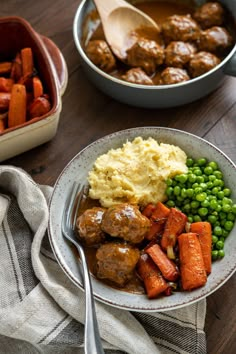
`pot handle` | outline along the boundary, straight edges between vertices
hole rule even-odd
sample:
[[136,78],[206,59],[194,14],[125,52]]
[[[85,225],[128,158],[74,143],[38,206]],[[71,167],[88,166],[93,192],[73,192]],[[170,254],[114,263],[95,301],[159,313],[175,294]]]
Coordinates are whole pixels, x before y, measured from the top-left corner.
[[226,64],[224,67],[223,72],[224,70],[224,74],[232,76],[236,76],[236,53],[234,53],[234,54]]

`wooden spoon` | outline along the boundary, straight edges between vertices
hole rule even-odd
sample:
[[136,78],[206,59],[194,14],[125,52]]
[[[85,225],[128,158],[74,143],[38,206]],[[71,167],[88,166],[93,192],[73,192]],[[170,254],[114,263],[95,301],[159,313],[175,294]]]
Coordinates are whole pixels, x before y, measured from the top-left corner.
[[146,28],[150,33],[150,30],[156,33],[160,32],[158,25],[148,16],[144,13],[127,2],[123,0],[93,0],[96,6],[101,19],[102,24],[105,37],[107,41],[113,52],[119,59],[123,60],[127,57],[126,51],[133,43],[132,34],[138,30]]

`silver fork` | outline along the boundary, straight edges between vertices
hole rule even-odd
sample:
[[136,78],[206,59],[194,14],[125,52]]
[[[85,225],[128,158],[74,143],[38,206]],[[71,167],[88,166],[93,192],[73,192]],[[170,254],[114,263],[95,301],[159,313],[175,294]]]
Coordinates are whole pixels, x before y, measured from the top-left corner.
[[66,239],[70,241],[77,249],[79,253],[81,261],[83,272],[83,282],[85,292],[86,308],[85,318],[84,341],[84,346],[85,354],[104,354],[101,342],[95,309],[95,306],[90,275],[84,251],[83,247],[80,245],[77,237],[75,231],[76,220],[77,214],[84,190],[84,187],[81,187],[81,184],[74,183],[70,192],[67,198],[63,213],[61,229],[62,229],[62,233]]

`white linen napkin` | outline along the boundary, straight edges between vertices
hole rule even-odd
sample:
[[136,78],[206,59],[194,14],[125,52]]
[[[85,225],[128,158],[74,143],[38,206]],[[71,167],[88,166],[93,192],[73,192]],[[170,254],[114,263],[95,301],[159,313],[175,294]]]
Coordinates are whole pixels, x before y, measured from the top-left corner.
[[[0,170],[0,316],[0,353],[12,354],[21,353],[65,354],[83,353],[83,340],[85,305],[84,293],[73,284],[66,276],[54,258],[47,236],[48,210],[47,204],[52,190],[51,186],[38,186],[27,173],[17,167],[1,165]],[[158,313],[148,313],[130,312],[110,307],[97,301],[96,308],[100,332],[106,354],[152,354],[187,353],[206,354],[206,341],[204,329],[206,306],[206,301],[202,300],[190,306],[175,310]]]

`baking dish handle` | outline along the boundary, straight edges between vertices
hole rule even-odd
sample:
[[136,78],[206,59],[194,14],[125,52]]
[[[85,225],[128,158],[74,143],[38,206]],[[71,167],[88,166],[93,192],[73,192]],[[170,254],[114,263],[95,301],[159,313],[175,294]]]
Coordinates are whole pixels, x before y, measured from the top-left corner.
[[234,54],[226,64],[224,67],[223,72],[224,70],[224,74],[232,76],[236,76],[236,51]]
[[64,58],[60,50],[52,40],[45,36],[41,35],[40,36],[51,58],[57,73],[60,95],[62,96],[64,93],[67,86],[68,80],[68,71],[66,63]]

